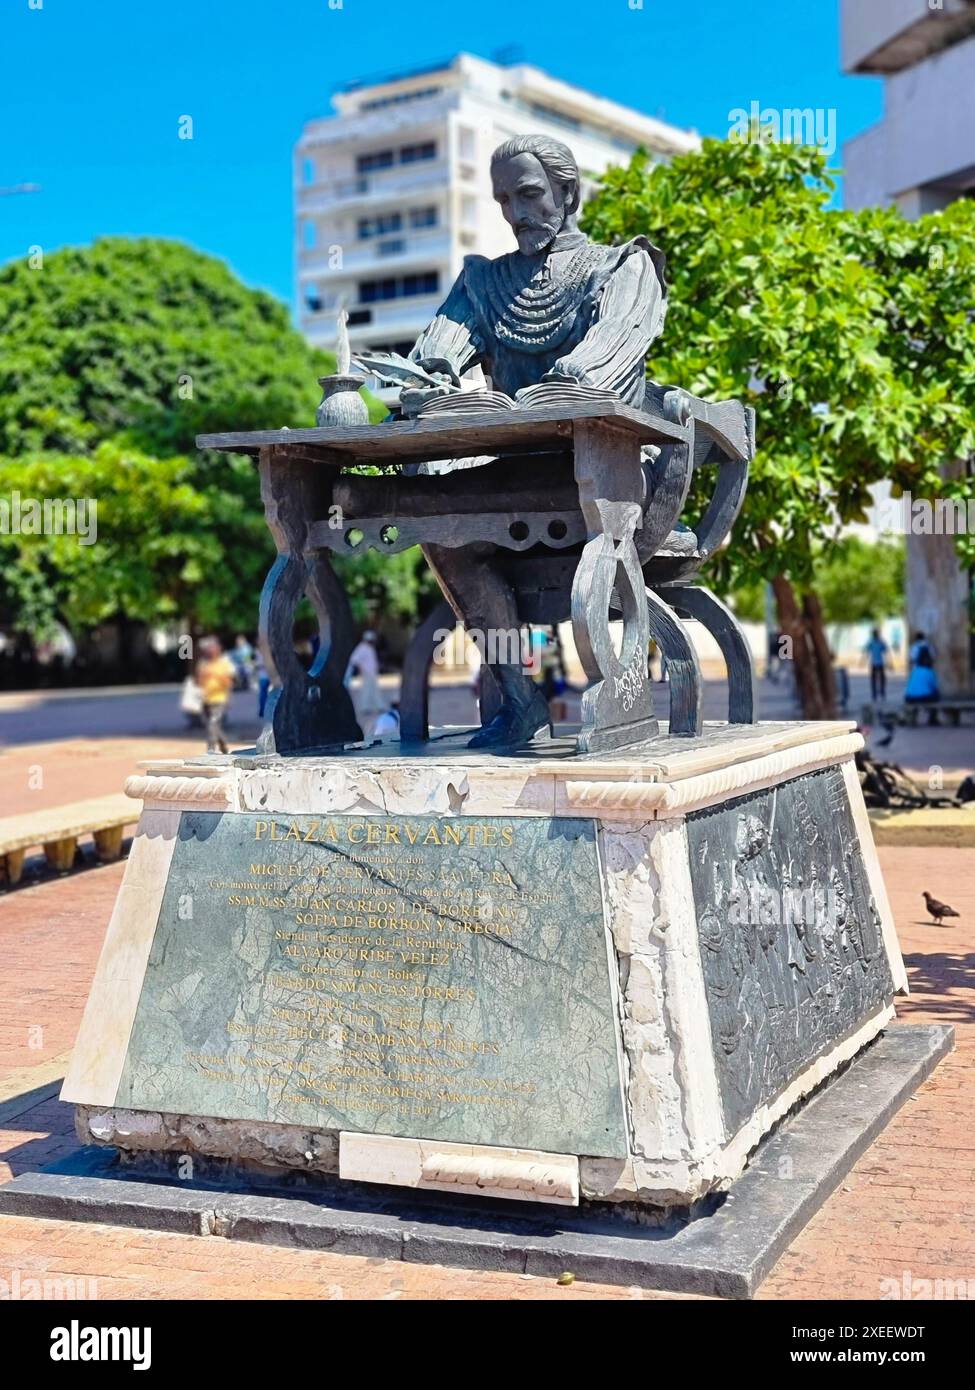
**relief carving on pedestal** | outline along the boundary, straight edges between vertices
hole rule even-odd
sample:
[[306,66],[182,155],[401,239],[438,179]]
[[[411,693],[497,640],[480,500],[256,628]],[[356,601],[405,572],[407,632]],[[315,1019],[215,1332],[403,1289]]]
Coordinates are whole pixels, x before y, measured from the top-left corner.
[[893,996],[894,986],[883,943],[880,916],[870,889],[840,769],[834,766],[688,816],[687,829],[704,976],[724,1117],[730,1135],[753,1113]]

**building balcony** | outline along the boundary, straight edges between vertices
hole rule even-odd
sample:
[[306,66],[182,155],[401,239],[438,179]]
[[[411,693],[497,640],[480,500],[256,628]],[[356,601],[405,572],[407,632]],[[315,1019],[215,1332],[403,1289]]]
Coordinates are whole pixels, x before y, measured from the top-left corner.
[[844,146],[845,196],[849,207],[896,201],[915,190],[931,189],[931,196],[901,204],[908,215],[948,202],[953,189],[956,196],[972,187],[975,152],[971,134],[975,127],[975,85],[972,81],[972,65],[975,60],[975,35],[911,70],[890,76],[885,84],[885,115],[883,121]]
[[388,169],[329,183],[321,182],[302,186],[297,190],[296,203],[298,215],[314,216],[340,207],[344,210],[360,207],[366,208],[389,202],[398,203],[409,197],[434,188],[446,188],[449,181],[449,163],[444,159],[395,166]]
[[[350,304],[349,336],[353,344],[357,342],[403,339],[418,334],[434,316],[445,296],[439,294],[410,296],[392,300],[382,300],[367,304]],[[313,341],[327,343],[335,339],[335,315],[341,296],[330,294],[322,297],[321,309],[311,312],[303,308],[301,312],[301,328]]]
[[347,146],[363,148],[381,142],[409,137],[416,130],[443,125],[449,112],[456,107],[459,95],[458,90],[445,90],[434,96],[400,104],[392,104],[378,109],[324,117],[306,125],[296,147],[299,156],[313,156],[317,149]]
[[329,252],[320,250],[300,251],[298,257],[298,280],[318,279],[325,282],[353,275],[378,275],[413,268],[439,268],[451,258],[452,238],[449,228],[441,226],[413,232],[396,233],[357,240],[347,249],[342,246],[342,263],[340,267],[330,264]]
[[975,0],[942,0],[939,7],[933,8],[929,0],[843,0],[841,24],[842,64],[847,72],[890,74],[912,67],[975,32]]

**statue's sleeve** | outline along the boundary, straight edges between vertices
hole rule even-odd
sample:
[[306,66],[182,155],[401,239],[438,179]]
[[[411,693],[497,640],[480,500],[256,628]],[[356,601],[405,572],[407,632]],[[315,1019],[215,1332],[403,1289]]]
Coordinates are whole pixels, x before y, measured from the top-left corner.
[[613,270],[602,289],[596,304],[594,319],[584,337],[573,350],[554,364],[548,376],[573,378],[585,385],[614,390],[628,403],[640,406],[645,390],[645,365],[650,346],[662,330],[666,306],[666,292],[661,273],[646,249],[635,245]]
[[410,354],[411,360],[419,362],[438,359],[448,361],[458,376],[479,361],[481,349],[477,341],[475,312],[466,282],[467,272],[464,268],[431,322],[420,335]]

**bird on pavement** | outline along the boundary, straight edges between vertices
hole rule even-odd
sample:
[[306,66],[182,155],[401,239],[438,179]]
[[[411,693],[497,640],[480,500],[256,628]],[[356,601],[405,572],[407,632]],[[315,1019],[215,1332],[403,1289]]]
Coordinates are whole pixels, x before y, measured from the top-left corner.
[[951,907],[934,898],[925,890],[922,894],[929,914],[934,920],[937,925],[941,925],[944,918],[949,917],[960,917],[959,913]]
[[886,737],[877,740],[877,747],[888,747],[893,740],[896,729],[896,723],[892,720],[881,718],[879,722],[885,731]]

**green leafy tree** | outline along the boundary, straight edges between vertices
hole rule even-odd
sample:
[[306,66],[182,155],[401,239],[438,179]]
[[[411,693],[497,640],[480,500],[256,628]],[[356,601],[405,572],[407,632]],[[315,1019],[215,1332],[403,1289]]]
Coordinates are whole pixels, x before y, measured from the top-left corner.
[[185,621],[195,628],[253,627],[255,604],[270,558],[262,511],[250,501],[248,485],[233,489],[199,482],[197,462],[181,455],[164,458],[148,455],[121,441],[107,440],[86,456],[43,452],[2,464],[2,492],[25,499],[84,499],[91,543],[81,543],[76,534],[32,534],[26,529],[0,538],[7,603],[34,636],[45,637],[59,621],[77,634],[123,615],[128,620],[163,626]]
[[193,454],[197,433],[312,423],[320,393],[316,378],[335,368],[333,356],[311,348],[291,325],[286,307],[269,294],[245,287],[223,262],[171,240],[112,238],[50,254],[38,270],[19,260],[0,269],[0,457],[41,449],[72,452],[121,434],[152,455]]
[[[148,623],[188,622],[193,628],[253,628],[261,584],[274,552],[263,518],[256,466],[245,457],[195,451],[197,433],[311,424],[320,393],[316,378],[334,369],[334,357],[311,348],[291,326],[286,308],[269,294],[246,288],[222,262],[173,241],[107,238],[86,247],[51,253],[39,270],[17,261],[0,269],[0,491],[4,496],[93,498],[97,502],[98,544],[86,547],[70,536],[0,535],[0,606],[5,620],[39,637],[59,620],[75,632],[119,616]],[[406,619],[414,615],[425,568],[417,550],[397,558],[394,576],[367,560],[342,559],[359,612],[388,603]],[[384,418],[385,406],[367,395],[372,420]]]
[[905,581],[905,547],[902,542],[884,540],[872,543],[852,534],[825,549],[815,563],[815,584],[826,622],[841,626],[881,621],[902,612]]
[[[716,557],[710,575],[725,591],[767,580],[774,588],[780,629],[792,638],[799,690],[809,718],[835,713],[835,692],[821,604],[812,580],[817,550],[851,521],[864,520],[871,485],[887,478],[924,496],[944,489],[940,461],[965,457],[975,448],[975,330],[969,310],[975,299],[975,207],[966,203],[911,224],[894,212],[845,213],[828,207],[834,184],[818,149],[765,143],[706,140],[699,151],[656,166],[639,152],[627,168],[611,168],[584,214],[585,229],[597,239],[617,242],[643,232],[667,252],[671,284],[668,323],[648,366],[655,379],[712,399],[737,397],[756,407],[758,447],[746,504],[730,545]],[[690,510],[702,508],[708,480],[704,469],[691,495]]]

